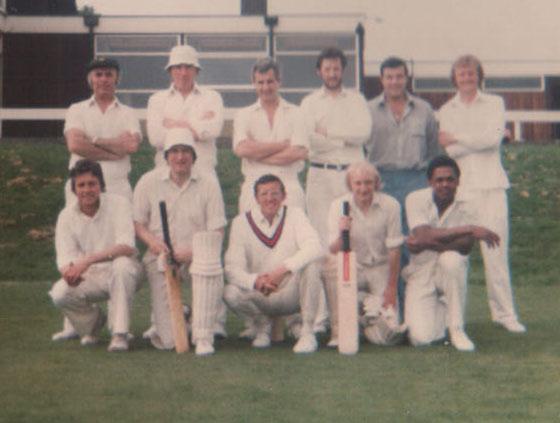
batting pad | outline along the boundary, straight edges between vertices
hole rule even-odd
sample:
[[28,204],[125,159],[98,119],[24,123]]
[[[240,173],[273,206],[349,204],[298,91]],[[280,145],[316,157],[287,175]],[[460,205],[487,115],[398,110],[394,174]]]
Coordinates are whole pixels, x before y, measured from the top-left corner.
[[198,339],[202,339],[213,340],[213,331],[216,320],[216,316],[223,291],[223,269],[220,256],[222,244],[222,235],[218,232],[212,231],[196,233],[193,238],[193,260],[190,269],[192,282],[193,312],[192,327],[194,342]]

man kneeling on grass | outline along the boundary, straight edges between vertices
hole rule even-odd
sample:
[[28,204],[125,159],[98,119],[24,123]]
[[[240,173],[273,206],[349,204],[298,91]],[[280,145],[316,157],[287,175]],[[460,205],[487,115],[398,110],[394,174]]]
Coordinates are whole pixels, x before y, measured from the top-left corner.
[[295,353],[310,353],[317,350],[317,342],[312,329],[318,303],[319,287],[317,278],[309,275],[314,272],[315,261],[322,256],[323,250],[318,236],[304,212],[300,208],[283,205],[286,195],[285,188],[282,182],[277,176],[266,174],[257,179],[254,185],[254,193],[257,205],[248,212],[238,215],[233,221],[230,236],[225,268],[229,283],[225,288],[224,297],[227,304],[240,316],[251,319],[255,322],[256,332],[252,345],[257,348],[268,348],[271,343],[271,317],[290,315],[300,311],[303,319],[301,334],[294,348]]
[[452,345],[460,351],[472,351],[476,348],[464,331],[464,314],[467,286],[468,255],[475,241],[483,241],[492,249],[500,243],[499,236],[485,227],[472,225],[475,218],[467,200],[455,196],[459,182],[460,171],[456,162],[447,156],[438,156],[428,164],[427,174],[430,187],[412,192],[406,199],[406,213],[411,234],[405,242],[411,253],[411,262],[403,271],[403,276],[407,283],[405,301],[405,321],[408,327],[410,343],[416,346],[426,345],[443,338],[447,328]]
[[70,203],[60,214],[57,222],[55,239],[58,269],[63,277],[54,285],[49,293],[54,303],[70,321],[80,336],[82,345],[86,346],[97,343],[99,334],[104,325],[106,318],[103,312],[96,303],[109,299],[109,327],[113,336],[107,351],[123,351],[128,349],[128,337],[131,305],[141,271],[140,265],[134,257],[136,253],[132,213],[129,201],[124,197],[104,193],[105,184],[100,164],[87,159],[82,159],[70,170],[71,188],[77,199],[77,203]]

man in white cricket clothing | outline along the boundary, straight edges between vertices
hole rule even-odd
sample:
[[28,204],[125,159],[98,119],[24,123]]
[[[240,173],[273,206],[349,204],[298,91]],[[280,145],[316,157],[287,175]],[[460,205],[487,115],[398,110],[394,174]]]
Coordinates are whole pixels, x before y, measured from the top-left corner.
[[[343,88],[343,74],[348,62],[342,50],[335,47],[329,47],[320,52],[316,62],[316,72],[323,84],[321,88],[313,92],[302,100],[301,107],[306,132],[309,139],[309,167],[306,183],[306,201],[309,218],[320,236],[324,249],[328,248],[327,216],[331,202],[336,198],[346,193],[345,172],[350,164],[364,159],[364,146],[370,135],[372,122],[365,98],[358,91]],[[316,323],[318,330],[322,330],[328,318],[323,293],[320,297],[320,305]]]
[[123,351],[128,349],[128,335],[130,323],[130,315],[133,298],[141,272],[141,266],[135,258],[136,252],[131,208],[128,200],[122,196],[104,193],[105,184],[101,167],[98,163],[83,158],[77,162],[70,172],[71,180],[71,189],[78,199],[69,203],[58,217],[55,240],[57,257],[57,265],[62,277],[59,281],[55,283],[49,293],[54,303],[69,320],[81,338],[81,344],[85,346],[97,343],[99,334],[105,323],[105,316],[96,303],[106,300],[111,300],[109,324],[113,336],[107,351]]
[[186,45],[177,45],[171,49],[168,62],[165,69],[170,74],[171,84],[169,88],[157,92],[150,97],[147,108],[147,131],[150,144],[156,149],[155,166],[165,165],[164,152],[164,147],[166,135],[169,130],[175,128],[180,128],[189,130],[195,142],[198,156],[196,166],[197,171],[210,173],[215,175],[215,167],[217,163],[215,140],[221,133],[223,123],[223,102],[219,93],[211,89],[199,85],[196,81],[201,68],[197,51],[193,47]]
[[[133,110],[129,107],[121,103],[115,95],[119,77],[119,63],[113,59],[107,58],[96,58],[87,65],[87,80],[93,95],[88,99],[71,105],[66,114],[64,129],[64,135],[70,156],[69,169],[73,167],[78,160],[85,158],[100,163],[105,179],[107,192],[121,195],[132,201],[132,191],[128,178],[131,167],[130,162],[130,154],[137,152],[141,139],[141,134],[139,122]],[[52,339],[56,341],[72,338],[78,334],[65,318],[63,331],[53,334]],[[66,202],[75,201],[75,196],[70,187],[70,181],[66,181],[65,190]]]
[[307,154],[307,138],[303,130],[303,122],[299,108],[283,99],[279,94],[280,82],[280,70],[278,64],[269,57],[257,61],[252,69],[252,80],[257,96],[257,102],[240,110],[235,117],[234,124],[233,152],[242,159],[242,171],[244,178],[239,201],[239,212],[248,211],[256,205],[253,189],[254,183],[263,174],[276,174],[282,181],[286,189],[286,204],[305,209],[305,196],[298,179],[298,173],[302,171]]
[[460,351],[473,351],[475,346],[464,331],[464,320],[467,286],[468,255],[475,241],[483,241],[490,248],[496,248],[500,242],[499,235],[482,226],[476,226],[476,215],[472,209],[468,200],[456,194],[461,173],[456,162],[447,156],[438,156],[430,162],[427,171],[428,180],[430,187],[412,192],[406,199],[406,214],[411,234],[405,242],[411,253],[410,263],[403,269],[402,276],[406,280],[405,319],[411,344],[415,346],[423,346],[445,338],[446,329],[453,346]]
[[[137,237],[145,243],[148,249],[143,259],[151,290],[152,316],[155,329],[150,335],[152,345],[159,349],[171,349],[175,347],[165,281],[165,257],[169,251],[163,240],[163,235],[159,205],[160,201],[166,201],[169,227],[175,262],[180,264],[179,270],[183,278],[187,278],[187,269],[192,261],[193,247],[193,237],[197,232],[208,231],[216,231],[222,234],[226,222],[222,194],[216,179],[205,173],[200,174],[192,167],[197,159],[196,145],[189,131],[173,130],[167,136],[164,149],[164,157],[169,165],[157,167],[143,176],[135,187],[133,204],[134,222]],[[223,281],[219,283],[206,284],[199,290],[193,290],[193,320],[213,325],[223,288]],[[214,334],[213,327],[193,325],[193,341],[196,345],[196,355],[206,355],[214,353]]]
[[[338,344],[337,274],[336,270],[337,262],[336,255],[342,248],[342,231],[348,230],[350,234],[350,242],[351,250],[356,253],[359,299],[365,336],[370,342],[378,344],[389,344],[396,339],[379,336],[378,320],[383,319],[391,322],[395,332],[403,332],[398,323],[397,282],[399,276],[401,247],[403,240],[401,228],[401,207],[396,199],[380,191],[381,180],[377,169],[367,161],[351,163],[346,174],[349,192],[333,201],[330,207],[328,220],[329,234],[329,258],[327,267],[331,270],[326,278],[327,296],[331,318],[331,339],[328,345],[335,348]],[[342,216],[343,202],[349,202],[349,216]]]
[[479,88],[483,80],[484,74],[480,61],[472,55],[465,55],[458,58],[452,66],[451,78],[457,89],[457,94],[442,107],[439,113],[440,127],[439,142],[445,149],[448,155],[456,159],[462,174],[459,190],[471,197],[472,205],[477,211],[480,224],[493,230],[500,236],[501,242],[499,248],[488,248],[485,244],[481,243],[488,297],[492,320],[512,333],[523,333],[527,329],[519,321],[515,307],[511,283],[508,252],[509,246],[509,215],[506,189],[510,188],[508,178],[501,163],[500,148],[505,128],[504,103],[501,97],[481,92]]
[[313,329],[319,290],[317,277],[310,277],[312,268],[323,253],[319,238],[304,212],[300,208],[283,205],[286,195],[282,181],[275,175],[268,174],[261,177],[254,183],[254,190],[257,206],[248,211],[237,216],[233,221],[226,258],[226,274],[229,282],[226,286],[224,296],[226,303],[240,316],[253,319],[256,326],[256,335],[252,342],[254,348],[268,348],[271,344],[272,317],[291,315],[301,310],[302,322],[301,334],[293,349],[295,353],[311,353],[317,350],[317,342]]

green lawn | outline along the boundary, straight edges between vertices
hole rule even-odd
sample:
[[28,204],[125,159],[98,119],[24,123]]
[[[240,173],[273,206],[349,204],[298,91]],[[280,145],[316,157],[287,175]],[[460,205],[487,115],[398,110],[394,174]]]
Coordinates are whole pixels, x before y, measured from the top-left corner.
[[[46,293],[56,276],[52,236],[53,226],[63,202],[62,192],[68,155],[62,143],[10,142],[0,141],[0,422],[184,422],[356,422],[375,421],[398,422],[500,421],[535,422],[560,421],[560,312],[559,308],[560,174],[560,148],[556,146],[509,146],[504,157],[513,185],[510,195],[512,230],[512,266],[518,309],[529,333],[513,336],[490,322],[479,257],[476,253],[472,260],[467,323],[467,331],[477,346],[476,354],[459,353],[447,345],[418,349],[402,346],[388,349],[363,344],[358,356],[346,357],[325,348],[310,356],[295,356],[288,341],[265,351],[253,351],[249,344],[234,339],[241,323],[232,315],[227,323],[231,338],[218,343],[215,356],[203,358],[153,350],[141,339],[134,340],[129,354],[108,354],[105,350],[109,336],[105,331],[101,345],[85,349],[76,341],[52,344],[49,336],[61,326],[61,318],[50,302]],[[228,150],[220,150],[220,172],[229,220],[235,214],[238,192],[239,164]],[[149,323],[149,291],[145,285],[136,298],[133,316],[133,330],[138,336]],[[146,146],[133,159],[133,182],[150,166],[152,153]]]

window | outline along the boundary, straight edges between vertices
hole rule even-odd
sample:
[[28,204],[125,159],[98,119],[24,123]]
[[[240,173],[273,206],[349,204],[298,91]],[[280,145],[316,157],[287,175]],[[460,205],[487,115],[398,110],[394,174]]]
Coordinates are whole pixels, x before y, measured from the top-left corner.
[[357,86],[356,54],[355,50],[356,46],[355,34],[351,33],[327,34],[278,34],[275,39],[275,46],[276,58],[281,67],[282,77],[282,85],[281,92],[288,100],[298,104],[304,96],[312,90],[321,86],[322,82],[316,75],[316,63],[317,57],[322,49],[332,46],[338,47],[343,50],[347,58],[348,63],[344,73],[344,83],[346,87],[353,87]]
[[418,92],[447,92],[456,90],[449,78],[426,77],[424,78],[413,78],[413,91]]
[[484,88],[489,91],[543,91],[544,89],[543,76],[522,76],[520,77],[489,77],[484,80]]

